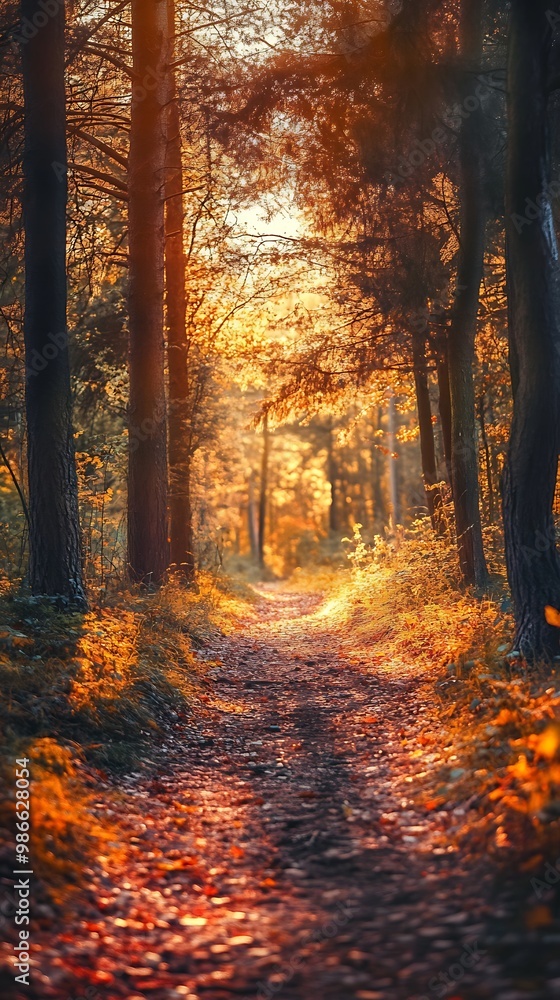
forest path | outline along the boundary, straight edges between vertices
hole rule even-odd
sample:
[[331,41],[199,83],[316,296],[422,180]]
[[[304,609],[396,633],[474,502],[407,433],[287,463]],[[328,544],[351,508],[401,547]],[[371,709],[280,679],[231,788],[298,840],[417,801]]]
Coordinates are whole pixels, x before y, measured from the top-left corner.
[[[445,758],[427,689],[413,672],[372,669],[367,650],[350,654],[352,636],[343,635],[322,596],[292,593],[262,586],[256,610],[239,631],[218,641],[203,655],[221,663],[210,668],[214,686],[203,716],[180,725],[165,739],[156,775],[132,774],[118,784],[124,820],[132,839],[127,864],[107,858],[103,874],[88,872],[78,920],[56,941],[45,936],[35,980],[38,997],[75,998],[90,986],[89,1000],[196,1000],[266,997],[289,1000],[402,1000],[440,996],[500,1000],[523,997],[495,957],[484,953],[489,927],[505,915],[492,897],[491,875],[477,862],[459,855],[448,835],[450,812],[424,809],[417,801],[426,755]],[[544,983],[538,997],[554,996]],[[437,742],[426,749],[428,731]]]

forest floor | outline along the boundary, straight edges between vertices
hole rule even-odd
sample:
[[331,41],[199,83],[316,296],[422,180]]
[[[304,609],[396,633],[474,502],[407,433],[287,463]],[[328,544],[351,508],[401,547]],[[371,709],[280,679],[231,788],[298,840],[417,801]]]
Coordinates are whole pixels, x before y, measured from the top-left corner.
[[525,997],[551,998],[560,996],[560,927],[531,894],[530,874],[500,872],[485,853],[455,836],[469,811],[469,802],[432,799],[435,773],[456,760],[433,698],[434,678],[402,663],[385,662],[338,621],[320,593],[298,593],[274,584],[260,586],[257,600],[233,634],[217,637],[203,653],[212,685],[193,718],[179,719],[151,755],[151,767],[129,771],[123,778],[90,772],[99,821],[118,824],[123,850],[108,850],[80,875],[80,889],[67,905],[64,920],[45,904],[33,934],[33,985],[16,990],[3,978],[5,997],[105,1000],[217,1000],[276,997],[280,1000],[414,1000],[443,996],[455,1000],[520,1000]]

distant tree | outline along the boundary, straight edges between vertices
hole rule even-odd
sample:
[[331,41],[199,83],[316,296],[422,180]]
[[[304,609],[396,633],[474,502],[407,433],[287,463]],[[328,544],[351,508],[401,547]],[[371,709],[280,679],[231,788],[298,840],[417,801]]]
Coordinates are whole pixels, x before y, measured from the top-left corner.
[[[484,552],[479,502],[479,477],[476,435],[474,375],[475,345],[480,289],[483,273],[485,244],[486,206],[482,140],[483,111],[479,100],[477,108],[462,120],[459,141],[459,171],[460,227],[457,272],[457,288],[448,337],[448,367],[451,408],[451,450],[452,480],[459,561],[464,582],[482,587],[487,584],[488,574]],[[462,0],[460,11],[460,79],[459,94],[464,102],[472,96],[473,84],[481,70],[484,32],[484,0]]]
[[265,566],[265,548],[268,495],[268,485],[271,439],[267,414],[263,416],[262,439],[261,470],[259,492],[258,519],[258,562],[262,570]]
[[170,563],[188,583],[193,580],[195,571],[192,504],[191,497],[191,450],[189,446],[191,418],[191,381],[189,377],[189,366],[192,361],[187,328],[185,225],[183,155],[181,135],[181,122],[174,63],[177,53],[175,41],[176,17],[174,0],[167,0],[168,63],[167,74],[167,112],[165,210],[166,239],[165,254],[167,349],[169,376],[169,409],[168,416],[169,464]]
[[129,413],[130,441],[128,491],[128,564],[132,579],[151,584],[160,582],[168,565],[167,490],[167,441],[164,333],[164,176],[166,145],[166,90],[165,65],[167,30],[167,0],[132,0],[132,33],[133,75],[128,179],[129,207],[129,292],[128,299],[130,338],[129,361],[130,392]]
[[334,537],[340,534],[339,512],[338,509],[338,474],[337,459],[335,451],[335,434],[334,421],[330,419],[326,421],[325,429],[327,460],[326,465],[326,476],[329,487],[329,514],[328,521],[329,533]]

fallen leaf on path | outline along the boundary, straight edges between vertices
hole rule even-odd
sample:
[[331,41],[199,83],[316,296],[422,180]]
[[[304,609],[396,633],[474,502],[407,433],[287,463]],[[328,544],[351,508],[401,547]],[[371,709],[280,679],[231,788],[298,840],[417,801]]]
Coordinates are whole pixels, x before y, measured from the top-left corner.
[[560,628],[560,611],[551,606],[545,606],[545,618],[547,623],[552,626]]
[[549,926],[553,921],[553,916],[548,906],[538,906],[528,911],[525,920],[526,927],[530,930],[535,930],[539,928]]
[[175,861],[159,862],[156,867],[160,870],[170,872],[179,870],[183,870],[195,864],[197,860],[192,857],[188,857]]
[[444,797],[440,796],[429,800],[426,802],[424,808],[428,811],[432,811],[440,807],[445,801]]

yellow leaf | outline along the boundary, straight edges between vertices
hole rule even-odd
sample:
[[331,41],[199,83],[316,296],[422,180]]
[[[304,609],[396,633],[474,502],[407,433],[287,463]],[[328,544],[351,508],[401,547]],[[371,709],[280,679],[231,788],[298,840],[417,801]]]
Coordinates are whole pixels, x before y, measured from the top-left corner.
[[496,801],[504,796],[505,792],[504,788],[500,786],[490,792],[488,797],[492,801]]
[[510,709],[502,708],[497,717],[493,721],[493,725],[498,726],[504,726],[514,721],[515,720],[515,716]]
[[527,803],[518,796],[511,794],[504,794],[501,803],[502,807],[506,807],[525,814],[527,813]]
[[507,769],[513,776],[522,780],[526,780],[531,774],[531,770],[527,763],[527,759],[525,755],[520,755],[516,763],[508,767]]
[[189,856],[175,861],[163,861],[158,863],[156,867],[162,871],[170,872],[183,870],[195,863],[195,859]]
[[545,618],[548,624],[552,626],[560,628],[560,612],[551,606],[545,606]]
[[560,745],[560,725],[556,724],[551,724],[540,736],[536,747],[536,751],[540,756],[550,760],[553,759]]

